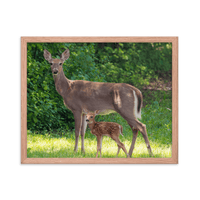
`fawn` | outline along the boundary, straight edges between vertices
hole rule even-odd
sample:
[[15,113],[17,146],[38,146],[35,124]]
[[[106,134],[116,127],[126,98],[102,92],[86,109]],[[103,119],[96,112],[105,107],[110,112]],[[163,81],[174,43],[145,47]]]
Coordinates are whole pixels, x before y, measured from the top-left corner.
[[129,156],[129,154],[128,154],[124,145],[119,139],[119,135],[121,134],[123,136],[122,132],[123,130],[122,126],[116,123],[112,122],[95,122],[95,116],[98,114],[99,110],[96,110],[94,113],[90,112],[86,112],[86,121],[91,131],[91,133],[97,137],[97,151],[96,158],[98,157],[98,153],[100,150],[100,156],[101,158],[101,154],[102,142],[103,136],[107,136],[112,138],[117,144],[118,146],[118,148],[117,157],[118,155],[121,147],[126,154],[128,158]]

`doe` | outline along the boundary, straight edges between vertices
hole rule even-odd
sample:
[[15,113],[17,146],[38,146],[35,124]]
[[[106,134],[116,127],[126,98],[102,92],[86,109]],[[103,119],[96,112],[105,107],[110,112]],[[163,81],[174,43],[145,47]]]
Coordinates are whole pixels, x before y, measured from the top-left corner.
[[96,110],[100,110],[99,115],[105,115],[114,112],[119,113],[127,122],[131,128],[133,135],[132,142],[131,146],[129,150],[129,156],[131,157],[135,144],[138,133],[140,131],[146,143],[148,151],[150,156],[153,156],[149,141],[147,134],[146,125],[137,120],[141,118],[141,112],[143,99],[141,91],[133,86],[123,83],[117,83],[95,82],[80,80],[69,80],[65,75],[63,69],[63,64],[70,56],[70,52],[67,48],[62,54],[60,59],[53,59],[50,52],[44,49],[44,58],[50,63],[53,77],[55,84],[56,89],[63,98],[65,104],[67,108],[71,110],[74,116],[75,124],[75,146],[74,151],[77,152],[78,146],[79,135],[81,135],[81,150],[84,154],[84,140],[85,132],[87,124],[85,119],[86,115],[82,110],[86,109],[93,112]]
[[99,112],[99,110],[96,110],[94,113],[86,111],[84,112],[88,113],[86,115],[86,121],[91,131],[91,133],[97,137],[97,151],[96,158],[98,157],[98,153],[100,150],[100,156],[101,158],[101,154],[102,142],[103,136],[107,136],[112,138],[117,144],[118,146],[118,148],[117,157],[121,148],[122,148],[128,158],[129,156],[129,154],[128,154],[124,145],[119,139],[119,137],[120,133],[123,137],[122,131],[123,133],[123,129],[122,126],[116,123],[112,122],[95,122],[95,117]]

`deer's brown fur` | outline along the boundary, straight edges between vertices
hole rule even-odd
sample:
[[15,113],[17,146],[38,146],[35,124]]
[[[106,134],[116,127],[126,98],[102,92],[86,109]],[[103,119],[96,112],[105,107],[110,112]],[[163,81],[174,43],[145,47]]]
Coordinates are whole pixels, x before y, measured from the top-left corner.
[[138,130],[141,132],[144,138],[150,155],[152,155],[151,149],[148,138],[146,130],[146,126],[136,119],[141,117],[142,98],[142,94],[138,89],[133,86],[123,83],[112,83],[94,82],[79,80],[70,80],[65,77],[62,66],[65,60],[69,58],[70,54],[67,48],[62,54],[60,59],[53,59],[48,51],[44,49],[44,58],[51,64],[51,68],[55,84],[56,89],[61,96],[63,97],[66,107],[70,109],[73,113],[75,121],[75,133],[76,137],[74,150],[77,151],[78,145],[78,139],[80,134],[81,136],[82,143],[81,149],[84,153],[84,137],[87,124],[85,120],[85,114],[82,110],[86,109],[92,112],[98,109],[100,114],[107,114],[113,112],[117,112],[127,121],[131,128],[133,132],[133,139],[131,147],[129,151],[129,154],[131,157],[137,135]]

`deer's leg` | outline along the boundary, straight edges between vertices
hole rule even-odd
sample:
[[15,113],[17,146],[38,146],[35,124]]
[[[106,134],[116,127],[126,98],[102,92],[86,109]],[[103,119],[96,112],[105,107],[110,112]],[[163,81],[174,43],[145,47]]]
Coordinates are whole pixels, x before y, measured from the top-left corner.
[[84,144],[84,138],[87,125],[86,120],[86,114],[83,114],[82,116],[82,120],[81,135],[81,149],[82,153],[85,153]]
[[126,150],[126,149],[123,143],[119,141],[121,145],[121,147],[127,156],[128,157],[130,157]]
[[79,135],[81,130],[82,119],[82,115],[81,112],[74,112],[73,115],[74,113],[75,125],[75,146],[74,151],[77,152],[78,146]]
[[100,149],[101,143],[101,136],[97,136],[97,151],[96,158],[98,158],[98,153],[100,150],[100,156],[101,158],[101,153]]
[[121,148],[118,144],[118,147],[117,156],[116,156],[117,158],[120,151],[120,147]]
[[[128,154],[124,145],[119,139],[118,136],[114,135],[111,136],[111,137],[118,145],[118,150],[119,152],[119,147],[123,149],[123,150],[127,156],[128,158],[129,156],[129,154]],[[117,155],[118,155],[118,154],[117,153]]]
[[[141,122],[136,119],[131,111],[132,109],[130,108],[127,110],[124,109],[124,110],[117,105],[115,105],[115,109],[128,123],[131,127],[133,132],[133,138],[130,150],[129,152],[132,153],[132,149],[134,148],[135,141],[137,137],[137,131],[135,129],[136,129],[140,131],[142,134],[146,143],[148,151],[149,151],[149,155],[152,156],[153,156],[147,134],[146,129],[146,125],[142,124]],[[135,128],[134,130],[133,127]]]
[[133,128],[130,126],[133,132],[133,137],[131,146],[129,151],[129,155],[131,158],[132,154],[134,147],[135,143],[138,133],[138,129]]
[[150,145],[149,140],[147,134],[146,127],[147,126],[136,119],[135,120],[133,126],[134,127],[140,131],[143,136],[144,139],[147,146],[148,151],[150,156],[154,156],[153,155]]
[[101,158],[101,154],[102,144],[103,136],[101,136],[100,149],[100,156]]
[[[135,142],[137,137],[138,131],[139,130],[135,131],[137,130],[132,128],[135,126],[133,126],[134,116],[132,111],[133,109],[133,107],[129,107],[128,109],[121,108],[123,107],[118,104],[114,103],[115,110],[125,119],[131,128],[133,132],[133,137],[131,146],[129,152],[129,157],[131,157],[134,147]],[[124,102],[126,103],[122,103],[125,104],[127,103],[127,104],[130,102]]]

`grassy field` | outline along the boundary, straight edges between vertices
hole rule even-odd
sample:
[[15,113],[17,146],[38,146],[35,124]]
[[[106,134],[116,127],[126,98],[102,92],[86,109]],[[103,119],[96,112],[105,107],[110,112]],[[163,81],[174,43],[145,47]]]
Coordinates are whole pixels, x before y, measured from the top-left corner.
[[[74,129],[70,131],[63,130],[59,130],[48,132],[45,131],[40,133],[36,132],[27,131],[27,158],[74,158],[72,157],[80,158],[90,158],[96,156],[97,146],[97,141],[95,136],[91,134],[88,127],[85,136],[85,154],[81,154],[81,140],[79,137],[79,142],[78,151],[76,154],[74,153],[75,137],[75,133]],[[162,158],[167,157],[171,157],[172,137],[172,110],[171,91],[163,92],[165,91],[157,91],[150,94],[154,96],[154,100],[159,98],[159,101],[153,101],[149,100],[150,103],[142,109],[142,118],[141,122],[146,124],[148,136],[153,153],[155,158],[156,157]],[[130,147],[132,139],[132,133],[131,129],[127,123],[118,113],[105,116],[96,116],[96,121],[111,121],[119,123],[123,126],[123,136],[120,135],[120,140],[124,143],[127,150],[128,151]],[[117,150],[118,148],[116,143],[111,139],[105,136],[103,139],[102,148],[102,158],[111,158],[116,157]],[[136,142],[132,157],[149,157],[145,142],[140,132],[139,133]],[[118,157],[126,157],[124,152],[121,150]],[[149,96],[148,93],[143,96]]]

